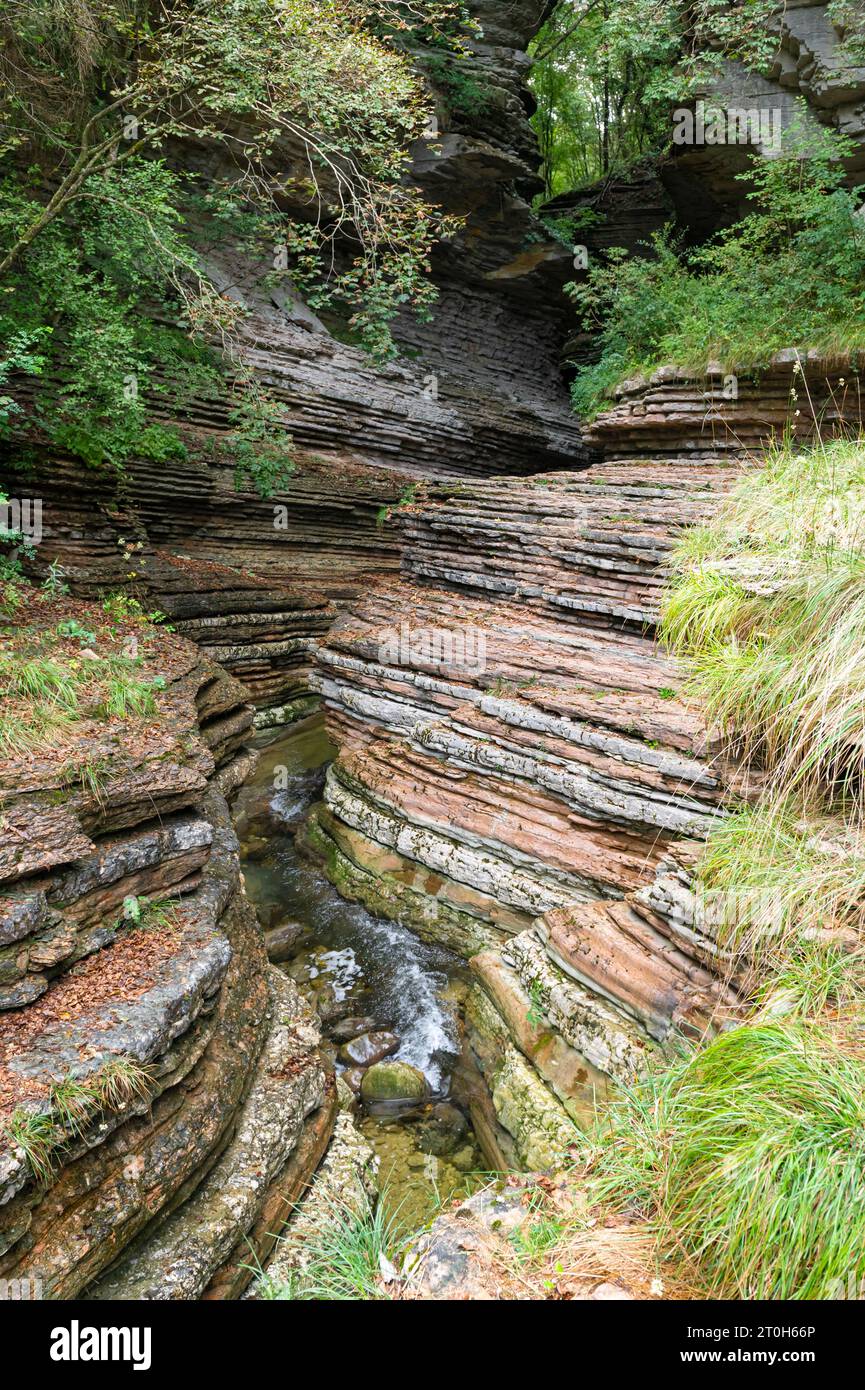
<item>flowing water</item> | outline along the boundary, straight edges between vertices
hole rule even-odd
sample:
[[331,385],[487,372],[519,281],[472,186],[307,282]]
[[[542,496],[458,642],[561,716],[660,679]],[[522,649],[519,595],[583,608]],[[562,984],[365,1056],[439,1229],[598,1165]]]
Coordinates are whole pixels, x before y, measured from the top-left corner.
[[[460,1051],[460,1010],[469,977],[464,963],[444,949],[426,945],[406,927],[371,915],[364,907],[344,901],[318,868],[297,852],[293,834],[307,809],[320,797],[327,762],[333,757],[320,717],[312,717],[284,732],[261,739],[257,772],[239,795],[235,816],[243,850],[246,887],[265,928],[291,921],[301,927],[291,958],[281,964],[323,1016],[325,1038],[350,1016],[368,1018],[400,1039],[393,1057],[419,1068],[426,1078],[430,1097],[422,1104],[380,1106],[367,1113],[358,1100],[358,1124],[379,1157],[379,1180],[390,1204],[406,1227],[419,1225],[440,1201],[471,1190],[471,1176],[484,1166],[465,1113],[454,1094],[454,1074]],[[338,1071],[345,1070],[336,1042],[325,1045]]]

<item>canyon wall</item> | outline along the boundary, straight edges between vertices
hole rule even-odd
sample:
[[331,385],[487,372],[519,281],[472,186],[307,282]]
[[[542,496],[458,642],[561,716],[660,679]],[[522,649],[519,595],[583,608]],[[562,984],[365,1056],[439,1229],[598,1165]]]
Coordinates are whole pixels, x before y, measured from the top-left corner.
[[586,435],[605,457],[585,472],[429,486],[403,516],[403,575],[347,606],[317,651],[317,680],[339,756],[329,770],[323,804],[305,827],[304,843],[344,893],[469,957],[478,982],[469,1005],[466,1059],[475,1123],[492,1161],[543,1168],[601,1096],[643,1071],[648,1057],[722,1025],[737,1009],[736,982],[695,897],[691,872],[701,844],[732,796],[747,799],[759,792],[759,777],[735,766],[686,694],[684,675],[653,637],[667,558],[682,528],[703,521],[747,464],[744,453],[798,418],[789,385],[814,402],[824,428],[862,428],[860,381],[851,363],[798,362],[783,356],[765,377],[725,402],[713,378],[699,381],[673,369],[622,386],[615,406]]
[[[0,1275],[49,1298],[229,1298],[241,1294],[255,1259],[266,1262],[276,1236],[327,1149],[337,1108],[334,1084],[321,1063],[317,1025],[288,977],[268,967],[261,931],[245,896],[229,801],[252,765],[247,746],[254,726],[280,723],[308,710],[311,649],[341,609],[399,572],[399,540],[388,519],[418,480],[569,467],[588,458],[557,366],[567,325],[560,292],[571,262],[530,213],[536,158],[522,91],[526,42],[542,17],[534,3],[483,5],[486,33],[474,46],[484,85],[483,118],[465,124],[438,95],[439,136],[415,148],[414,177],[465,224],[432,267],[441,298],[432,324],[399,323],[400,358],[378,367],[285,288],[263,284],[269,268],[211,250],[213,276],[222,293],[244,303],[241,354],[281,408],[296,445],[297,465],[288,487],[267,500],[235,484],[233,460],[218,449],[232,427],[225,404],[192,398],[181,417],[190,457],[159,464],[132,458],[120,475],[96,470],[49,445],[28,422],[1,445],[0,485],[7,495],[41,503],[42,534],[25,568],[40,583],[53,565],[53,590],[29,590],[26,612],[9,610],[6,632],[44,643],[60,621],[94,633],[95,653],[50,638],[73,670],[104,657],[104,642],[142,641],[139,677],[159,679],[158,712],[145,719],[89,718],[41,742],[23,740],[10,724],[0,771],[3,833],[0,839],[0,1040],[3,1087],[0,1151]],[[110,620],[102,603],[106,595],[130,595],[168,620],[154,629],[131,607]],[[213,152],[195,155],[203,173]]]
[[[754,450],[788,422],[809,437],[790,393],[804,378],[825,427],[861,424],[856,366],[780,357],[760,380],[729,384],[712,366],[700,381],[672,368],[621,386],[612,409],[583,431],[572,413],[558,363],[571,330],[560,289],[573,273],[570,255],[533,219],[528,202],[539,185],[524,91],[525,45],[544,16],[535,2],[474,4],[486,31],[475,47],[485,98],[479,111],[461,112],[444,82],[436,85],[439,133],[414,149],[414,173],[427,193],[466,224],[433,259],[439,304],[431,324],[398,323],[401,358],[378,367],[288,291],[264,287],[265,268],[213,252],[213,276],[224,293],[244,303],[243,356],[281,404],[299,456],[291,484],[271,500],[235,488],[232,465],[203,448],[226,437],[231,422],[214,401],[192,401],[184,424],[202,447],[181,464],[132,460],[122,477],[96,473],[33,436],[5,442],[0,483],[9,495],[42,498],[44,532],[34,569],[56,560],[73,593],[60,610],[86,627],[104,625],[103,593],[127,591],[168,616],[146,661],[165,680],[157,717],[132,737],[89,726],[51,753],[15,754],[0,764],[2,914],[0,918],[0,1033],[7,1126],[0,1158],[0,1277],[40,1279],[46,1297],[236,1297],[298,1196],[328,1144],[337,1102],[320,1060],[316,1026],[289,979],[268,969],[260,931],[245,897],[228,803],[250,766],[246,745],[254,725],[288,721],[321,697],[339,754],[302,840],[344,894],[471,959],[476,982],[469,1001],[462,1083],[491,1163],[544,1168],[604,1095],[676,1045],[736,1015],[736,984],[694,899],[691,870],[702,840],[734,795],[755,792],[686,697],[681,672],[652,640],[668,554],[682,528],[705,518]],[[179,899],[168,923],[129,921],[127,899]],[[659,217],[666,209],[651,179],[646,188]]]
[[758,138],[748,144],[707,144],[699,148],[677,147],[661,167],[660,174],[681,226],[699,241],[720,226],[729,225],[748,211],[747,185],[736,178],[747,166],[752,151],[771,158],[781,133],[800,123],[826,127],[847,136],[854,144],[847,164],[849,183],[862,183],[865,169],[865,65],[845,41],[849,36],[840,23],[833,23],[826,0],[787,0],[779,6],[772,28],[778,40],[776,53],[765,75],[749,72],[740,62],[726,61],[718,78],[706,86],[703,101],[722,110],[764,113],[771,139],[764,143]]
[[[44,533],[37,566],[59,561],[74,592],[84,596],[130,586],[242,680],[262,712],[260,722],[278,722],[308,707],[309,648],[333,618],[334,607],[399,569],[398,544],[386,522],[391,509],[420,478],[530,472],[576,465],[588,458],[558,365],[568,326],[562,287],[571,274],[570,257],[533,216],[528,200],[539,186],[522,81],[528,62],[523,49],[543,18],[538,5],[525,1],[505,7],[482,2],[473,6],[486,31],[473,45],[479,108],[466,120],[430,74],[438,121],[437,135],[416,143],[410,177],[442,209],[460,218],[460,230],[436,251],[431,271],[440,295],[431,322],[419,325],[407,316],[395,326],[400,357],[377,365],[329,318],[330,328],[285,283],[274,287],[269,249],[259,262],[208,242],[205,261],[219,291],[244,307],[238,346],[243,360],[279,407],[296,446],[297,467],[289,485],[267,501],[235,483],[233,459],[223,446],[232,426],[227,402],[193,397],[177,417],[155,400],[156,413],[181,424],[191,447],[189,459],[156,463],[132,459],[120,477],[102,474],[51,448],[32,431],[0,445],[0,485],[8,495],[42,498]],[[204,145],[173,155],[206,179],[225,176],[221,155]]]
[[332,1129],[336,1097],[319,1058],[317,1025],[290,980],[268,967],[260,929],[243,891],[238,848],[227,803],[250,769],[245,745],[254,716],[242,686],[185,639],[122,617],[109,624],[101,608],[61,598],[33,602],[26,639],[60,621],[88,627],[100,654],[80,658],[95,664],[134,639],[144,654],[140,676],[161,681],[158,717],[103,720],[84,712],[44,743],[4,757],[0,765],[0,807],[4,829],[0,854],[0,1278],[29,1281],[37,1297],[175,1298],[237,1294],[249,1279],[249,1257],[266,1258],[277,1230],[314,1170]]

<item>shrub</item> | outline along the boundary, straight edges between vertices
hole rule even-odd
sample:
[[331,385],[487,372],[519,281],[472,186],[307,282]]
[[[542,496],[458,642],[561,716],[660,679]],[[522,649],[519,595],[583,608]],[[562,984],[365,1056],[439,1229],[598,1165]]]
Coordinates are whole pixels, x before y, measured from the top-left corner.
[[744,175],[752,191],[753,211],[703,249],[687,254],[676,245],[669,232],[654,237],[650,259],[634,259],[619,251],[591,270],[585,283],[570,286],[586,327],[598,332],[601,360],[579,372],[573,386],[574,406],[588,417],[598,412],[621,379],[670,363],[699,372],[712,360],[730,369],[759,369],[781,348],[816,348],[827,352],[865,348],[865,222],[859,214],[864,190],[846,190],[841,161],[851,148],[843,136],[794,123],[777,158],[755,161]]

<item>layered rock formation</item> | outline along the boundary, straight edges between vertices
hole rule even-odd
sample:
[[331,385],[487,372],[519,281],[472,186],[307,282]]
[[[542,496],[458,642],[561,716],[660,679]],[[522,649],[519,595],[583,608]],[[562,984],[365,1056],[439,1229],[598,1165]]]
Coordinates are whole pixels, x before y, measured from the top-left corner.
[[[680,224],[699,240],[722,226],[729,225],[748,211],[747,187],[735,177],[745,169],[753,152],[771,158],[781,134],[803,118],[837,131],[853,140],[853,152],[847,164],[850,183],[861,183],[865,162],[865,67],[861,55],[861,36],[858,45],[851,44],[851,33],[833,16],[827,0],[788,0],[779,6],[771,27],[777,36],[777,50],[765,74],[750,72],[740,63],[727,60],[704,94],[705,103],[728,112],[756,113],[752,139],[679,146],[661,168],[661,178],[676,208]],[[760,115],[764,121],[762,132],[770,138],[761,138]]]
[[[329,771],[324,802],[304,832],[307,848],[321,858],[340,890],[469,956],[479,983],[468,1010],[469,1074],[479,1066],[488,1092],[474,1086],[473,1118],[490,1154],[517,1166],[545,1167],[566,1140],[566,1118],[583,1121],[612,1084],[625,1083],[643,1068],[649,1053],[670,1048],[678,1035],[699,1036],[734,1015],[737,1003],[728,965],[696,908],[689,875],[701,841],[722,814],[729,796],[752,796],[759,788],[728,761],[683,690],[684,676],[651,637],[667,557],[682,527],[700,523],[744,466],[741,435],[753,444],[793,417],[794,402],[781,409],[793,367],[783,363],[726,407],[714,435],[702,436],[698,384],[672,372],[622,388],[620,404],[591,428],[598,448],[611,441],[625,453],[577,474],[433,486],[405,513],[403,578],[348,606],[317,655],[317,682],[340,755]],[[815,403],[837,389],[834,370],[811,363],[796,379]],[[859,398],[853,378],[843,409],[852,423]]]
[[[212,265],[220,289],[245,303],[243,356],[277,400],[299,447],[298,468],[287,490],[268,501],[235,489],[231,464],[210,451],[166,467],[133,460],[122,480],[86,471],[73,457],[38,455],[26,473],[8,460],[0,480],[9,494],[43,499],[39,568],[54,560],[77,596],[128,590],[170,618],[152,658],[166,682],[156,716],[130,738],[114,726],[64,734],[60,754],[17,757],[1,769],[0,1035],[7,1123],[0,1153],[0,1276],[38,1278],[47,1297],[144,1298],[237,1297],[254,1256],[263,1261],[328,1144],[337,1103],[318,1056],[316,1027],[290,981],[268,970],[260,932],[244,897],[227,802],[245,774],[254,700],[263,724],[289,719],[320,693],[340,755],[302,839],[344,893],[471,958],[476,983],[469,1000],[461,1081],[491,1164],[547,1168],[604,1096],[642,1071],[648,1057],[723,1024],[737,1009],[735,983],[692,894],[691,867],[730,795],[753,792],[684,695],[682,674],[652,641],[668,554],[681,528],[704,518],[753,450],[785,424],[862,424],[855,366],[779,358],[759,382],[665,371],[620,387],[614,408],[581,435],[557,367],[567,332],[559,291],[572,272],[568,251],[541,233],[526,201],[537,185],[520,83],[526,43],[544,7],[483,3],[476,62],[486,96],[479,114],[458,111],[447,78],[433,70],[441,132],[415,150],[414,172],[428,193],[467,223],[434,259],[441,300],[432,324],[399,323],[403,359],[377,368],[288,293],[263,289],[251,268],[226,256]],[[223,440],[231,423],[220,405],[191,402],[185,423],[199,444]],[[130,920],[125,901],[175,898],[166,920]],[[78,623],[100,625],[101,610],[68,603]]]
[[[9,496],[39,499],[43,526],[32,571],[72,590],[55,614],[103,634],[105,594],[124,594],[169,619],[141,668],[164,679],[156,715],[119,729],[115,720],[76,721],[51,752],[9,757],[0,771],[3,805],[0,994],[4,1122],[0,1154],[0,1277],[33,1279],[45,1298],[236,1298],[255,1258],[264,1260],[325,1149],[334,1123],[335,1099],[319,1058],[315,1025],[291,982],[268,968],[259,929],[244,896],[227,802],[250,766],[243,746],[254,722],[277,723],[308,707],[310,649],[342,607],[399,572],[398,541],[387,520],[419,478],[476,477],[570,466],[586,457],[558,367],[566,326],[560,291],[571,261],[530,214],[536,159],[521,86],[527,41],[543,18],[533,2],[501,7],[483,2],[484,37],[474,45],[484,108],[467,121],[449,105],[440,74],[428,73],[438,92],[439,134],[415,149],[414,175],[433,198],[465,221],[462,232],[434,258],[440,301],[432,324],[398,323],[401,359],[378,367],[308,310],[291,290],[262,284],[260,270],[226,252],[211,254],[217,288],[245,305],[239,351],[282,410],[298,451],[290,486],[268,501],[235,486],[234,461],[223,446],[232,424],[224,401],[192,398],[180,415],[190,457],[160,464],[131,458],[121,476],[102,473],[48,446],[24,416],[22,432],[3,441],[0,486]],[[142,637],[136,608],[119,606],[115,637]],[[177,421],[162,395],[158,414]]]
[[[489,512],[499,511],[499,543],[518,534],[507,581],[483,570],[483,555],[464,551],[459,572],[445,548],[436,556],[451,588],[384,588],[340,617],[318,659],[330,734],[342,751],[328,775],[324,805],[307,828],[304,843],[324,861],[343,894],[358,897],[374,910],[411,921],[419,934],[469,955],[484,988],[468,1011],[473,1049],[492,1092],[494,1115],[477,1096],[473,1115],[478,1131],[492,1133],[507,1165],[545,1167],[567,1131],[550,1113],[551,1093],[575,1119],[591,1108],[597,1091],[636,1074],[650,1049],[668,1044],[681,1026],[698,1033],[729,997],[711,972],[712,942],[699,943],[674,894],[665,913],[663,893],[652,907],[634,895],[648,884],[671,876],[716,819],[736,770],[720,768],[700,718],[680,697],[681,675],[642,634],[608,625],[624,610],[632,622],[652,612],[654,586],[633,578],[656,562],[684,515],[699,513],[700,499],[681,504],[692,470],[685,465],[679,488],[631,479],[631,496],[576,477],[562,489],[522,485],[499,507],[495,484],[487,484]],[[611,516],[635,516],[631,555],[650,534],[652,555],[622,565],[616,596],[607,576],[627,546],[598,546],[592,565],[601,580],[593,592],[587,564],[579,572],[580,599],[570,607],[568,561],[559,550],[557,583],[537,584],[538,556],[550,571],[563,529],[570,528],[568,551],[589,548],[586,529],[564,509],[591,485],[591,505]],[[436,634],[444,641],[471,640],[475,670],[450,654],[437,660]],[[453,525],[454,498],[424,509],[417,524],[434,531],[442,505],[444,528]],[[556,508],[558,535],[543,535],[543,513]],[[468,530],[475,516],[477,484],[463,514]],[[477,525],[474,532],[488,545],[489,530]],[[472,583],[489,597],[466,597]]]
[[250,1250],[266,1258],[278,1226],[316,1167],[333,1125],[334,1099],[318,1056],[318,1029],[292,983],[268,969],[260,929],[242,891],[238,848],[226,804],[251,765],[243,744],[254,717],[242,687],[183,638],[121,618],[108,625],[102,610],[63,599],[33,604],[36,621],[78,623],[93,638],[99,653],[70,658],[70,668],[116,662],[113,648],[139,642],[137,678],[161,680],[156,714],[122,719],[82,711],[40,751],[5,757],[0,769],[2,917],[0,1195],[0,1276],[30,1279],[45,1298],[78,1298],[110,1268],[98,1296],[172,1298],[240,1292],[249,1277]]
[[[297,449],[297,469],[288,487],[267,501],[236,483],[230,446],[230,403],[211,396],[186,400],[179,417],[164,395],[153,402],[156,414],[181,425],[190,445],[190,458],[173,462],[128,461],[123,477],[98,474],[69,455],[59,455],[32,431],[2,446],[0,485],[9,496],[41,498],[45,530],[36,563],[60,562],[73,591],[83,596],[130,587],[242,680],[269,723],[307,708],[310,645],[329,626],[336,605],[398,570],[398,546],[386,519],[412,483],[422,478],[532,472],[569,465],[586,456],[558,364],[568,325],[561,288],[572,272],[566,249],[548,237],[526,201],[537,188],[535,146],[522,98],[526,43],[543,19],[538,6],[525,1],[506,8],[482,2],[473,6],[485,29],[466,65],[482,99],[469,119],[448,105],[447,85],[435,68],[427,75],[437,95],[439,134],[415,147],[412,176],[429,197],[463,222],[453,242],[438,247],[432,268],[440,296],[431,323],[402,320],[395,329],[402,356],[380,366],[309,310],[287,284],[273,288],[271,267],[208,244],[207,265],[220,292],[244,306],[237,351],[282,412]],[[204,177],[225,175],[213,151],[203,148],[181,154]]]
[[584,244],[591,253],[601,255],[614,248],[624,248],[631,254],[645,254],[646,243],[675,218],[675,208],[663,184],[656,161],[648,157],[619,173],[612,173],[591,187],[559,195],[544,204],[544,215],[560,222],[571,221],[577,231],[576,240]]
[[730,375],[711,362],[703,376],[671,366],[660,368],[647,380],[641,376],[624,382],[613,391],[615,405],[586,428],[586,442],[590,447],[628,459],[651,458],[659,452],[708,459],[756,454],[787,432],[797,444],[808,444],[818,437],[860,430],[865,418],[861,365],[856,356],[842,355],[828,361],[817,353],[779,352],[764,370]]
[[396,504],[407,480],[351,465],[329,468],[314,460],[302,459],[287,490],[272,501],[235,488],[230,467],[193,458],[171,465],[138,464],[122,477],[93,473],[71,458],[52,456],[24,473],[9,466],[0,472],[0,483],[8,496],[38,498],[42,509],[42,539],[36,550],[35,567],[40,574],[54,561],[74,593],[87,597],[123,591],[136,595],[143,606],[164,611],[178,631],[187,635],[241,680],[268,722],[289,716],[308,696],[309,649],[313,639],[327,629],[339,601],[397,570],[397,549],[382,520],[389,507]]

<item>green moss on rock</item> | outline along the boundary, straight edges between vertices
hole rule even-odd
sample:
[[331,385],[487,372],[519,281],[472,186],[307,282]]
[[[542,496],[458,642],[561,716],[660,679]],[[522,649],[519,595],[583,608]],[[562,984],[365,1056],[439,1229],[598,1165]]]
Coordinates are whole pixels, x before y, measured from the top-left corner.
[[344,853],[330,833],[331,818],[323,805],[313,809],[297,836],[297,844],[301,850],[319,863],[323,871],[344,898],[361,903],[373,914],[410,926],[422,940],[435,945],[440,945],[467,959],[487,947],[499,944],[502,936],[476,918],[401,882],[387,872],[376,873],[358,865]]

